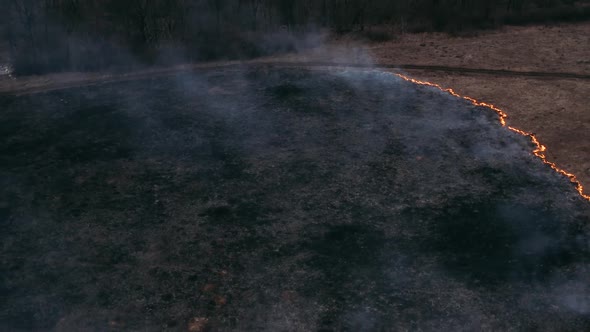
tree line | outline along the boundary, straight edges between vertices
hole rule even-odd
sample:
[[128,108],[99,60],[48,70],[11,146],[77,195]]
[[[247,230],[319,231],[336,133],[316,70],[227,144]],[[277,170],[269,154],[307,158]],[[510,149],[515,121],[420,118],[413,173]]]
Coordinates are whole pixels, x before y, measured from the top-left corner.
[[440,31],[459,32],[471,29],[489,28],[506,23],[516,24],[552,20],[582,20],[590,17],[590,1],[560,0],[124,0],[2,0],[8,3],[4,24],[0,28],[9,45],[12,64],[16,72],[24,74],[64,70],[98,70],[107,68],[175,61],[196,61],[225,58],[244,58],[292,49],[296,36],[322,29],[337,33],[358,33],[374,39],[386,39],[398,33],[421,31]]

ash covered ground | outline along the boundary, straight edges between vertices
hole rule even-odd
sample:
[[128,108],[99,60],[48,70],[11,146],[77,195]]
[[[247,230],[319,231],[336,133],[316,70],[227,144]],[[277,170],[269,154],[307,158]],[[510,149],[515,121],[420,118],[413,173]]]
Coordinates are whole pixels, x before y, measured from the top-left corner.
[[530,154],[532,143],[500,126],[493,111],[472,105],[431,88],[413,85],[386,73],[376,71],[257,68],[192,73],[173,77],[73,89],[18,97],[0,96],[0,227],[0,329],[5,330],[185,330],[200,331],[267,330],[271,331],[476,330],[590,330],[589,236],[590,204],[579,197],[571,184]]

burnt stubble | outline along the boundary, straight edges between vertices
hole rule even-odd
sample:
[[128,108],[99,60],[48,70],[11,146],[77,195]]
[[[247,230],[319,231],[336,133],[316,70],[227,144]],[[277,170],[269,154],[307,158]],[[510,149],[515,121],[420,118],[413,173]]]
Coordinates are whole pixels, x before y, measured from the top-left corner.
[[589,330],[588,243],[589,206],[568,182],[532,155],[528,140],[500,126],[493,111],[476,107],[427,87],[416,86],[383,72],[357,70],[328,72],[319,70],[251,68],[205,71],[165,78],[85,87],[18,97],[2,96],[0,122],[0,211],[1,231],[0,327],[5,330],[33,329],[82,330],[184,330],[191,321],[212,330],[469,330],[492,329]]

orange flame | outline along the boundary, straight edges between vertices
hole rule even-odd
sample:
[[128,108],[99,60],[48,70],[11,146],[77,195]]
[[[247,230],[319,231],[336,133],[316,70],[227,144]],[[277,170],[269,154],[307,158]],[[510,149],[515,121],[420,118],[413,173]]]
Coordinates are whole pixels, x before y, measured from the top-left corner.
[[501,125],[516,133],[530,138],[535,147],[533,154],[537,157],[542,160],[542,162],[550,166],[556,172],[565,176],[575,185],[576,189],[583,199],[590,201],[590,195],[585,194],[583,185],[574,174],[568,172],[558,167],[555,163],[551,162],[546,159],[546,147],[540,143],[536,136],[533,134],[511,126],[508,126],[506,121],[507,115],[506,113],[492,104],[481,102],[473,98],[466,96],[462,96],[457,93],[451,88],[444,88],[437,84],[429,82],[417,80],[395,72],[395,75],[407,81],[417,84],[433,87],[459,98],[467,100],[476,106],[480,106],[490,108],[498,114]]

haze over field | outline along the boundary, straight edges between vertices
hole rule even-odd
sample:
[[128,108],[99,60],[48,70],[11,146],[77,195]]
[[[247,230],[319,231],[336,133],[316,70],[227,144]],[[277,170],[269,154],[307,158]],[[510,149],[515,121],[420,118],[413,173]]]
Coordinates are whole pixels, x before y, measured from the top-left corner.
[[590,326],[587,281],[589,206],[565,180],[532,156],[530,141],[499,126],[494,111],[476,107],[431,88],[416,86],[386,73],[351,70],[323,71],[259,68],[208,72],[2,99],[1,180],[5,189],[1,197],[3,225],[1,325],[3,329],[91,329],[152,330],[206,327],[213,330],[378,330],[382,328],[451,330],[459,328],[585,330]]
[[128,0],[6,0],[0,32],[0,331],[497,331],[590,331],[590,191],[590,130],[590,48],[590,0],[393,0]]
[[150,65],[163,65],[185,61],[200,61],[216,59],[240,59],[292,51],[317,45],[317,40],[305,38],[311,34],[333,33],[340,36],[350,34],[364,41],[387,41],[411,32],[442,31],[458,34],[472,34],[479,29],[489,29],[508,24],[524,24],[587,20],[590,16],[590,0],[505,0],[499,1],[479,0],[461,1],[439,0],[371,0],[312,0],[159,0],[153,1],[139,0],[47,1],[25,0],[9,0],[6,5],[4,19],[0,24],[0,33],[8,42],[12,65],[16,73],[24,75],[61,71],[95,71],[117,68],[135,68]]

